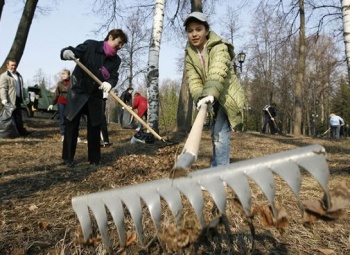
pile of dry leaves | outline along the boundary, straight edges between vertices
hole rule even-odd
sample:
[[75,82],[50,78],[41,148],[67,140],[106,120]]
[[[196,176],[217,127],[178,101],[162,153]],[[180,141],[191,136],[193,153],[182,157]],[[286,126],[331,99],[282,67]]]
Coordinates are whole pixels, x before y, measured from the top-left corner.
[[[278,216],[274,216],[261,190],[252,182],[252,218],[246,217],[234,192],[226,187],[227,203],[226,217],[222,217],[215,208],[213,200],[207,192],[203,191],[205,202],[203,213],[205,220],[211,227],[201,230],[198,221],[189,201],[183,196],[183,212],[181,226],[176,227],[174,219],[166,203],[162,201],[161,231],[157,232],[147,210],[143,208],[142,224],[145,230],[146,246],[141,247],[130,214],[125,211],[125,226],[127,233],[127,246],[121,248],[113,221],[108,222],[112,245],[110,254],[327,254],[350,254],[350,231],[348,227],[350,222],[349,194],[350,186],[350,145],[349,138],[344,138],[339,142],[323,139],[306,137],[296,138],[277,135],[273,136],[249,132],[232,134],[232,144],[231,161],[235,162],[247,159],[255,158],[312,144],[320,144],[326,148],[331,176],[329,182],[331,205],[325,204],[322,189],[312,176],[303,173],[299,201],[283,180],[276,177],[276,201]],[[31,120],[28,125],[34,132],[30,137],[0,140],[1,167],[0,192],[0,215],[1,219],[0,254],[18,255],[27,254],[107,254],[108,250],[102,243],[99,233],[95,224],[94,233],[87,241],[83,239],[78,220],[72,208],[71,201],[73,197],[169,177],[172,173],[172,168],[185,140],[185,136],[171,136],[171,140],[179,143],[164,147],[161,141],[151,144],[129,144],[134,130],[122,129],[116,125],[109,125],[110,139],[113,145],[102,149],[103,164],[99,168],[90,166],[87,161],[87,149],[84,143],[78,145],[76,158],[77,166],[71,170],[61,165],[61,145],[57,122],[45,120]],[[198,160],[189,171],[195,171],[209,166],[211,151],[210,133],[204,131]],[[82,127],[80,137],[86,136],[86,129]]]

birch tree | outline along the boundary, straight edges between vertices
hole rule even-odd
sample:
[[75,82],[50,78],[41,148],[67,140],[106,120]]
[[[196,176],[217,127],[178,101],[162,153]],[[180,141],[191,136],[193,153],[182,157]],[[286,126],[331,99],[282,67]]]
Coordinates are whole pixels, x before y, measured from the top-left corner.
[[161,38],[163,30],[164,12],[165,4],[165,0],[156,0],[154,11],[152,33],[150,41],[148,62],[147,69],[147,87],[148,109],[148,122],[153,129],[157,132],[159,131],[159,58]]
[[343,25],[343,31],[345,47],[346,55],[346,60],[348,72],[349,81],[350,83],[350,0],[341,0],[342,11]]

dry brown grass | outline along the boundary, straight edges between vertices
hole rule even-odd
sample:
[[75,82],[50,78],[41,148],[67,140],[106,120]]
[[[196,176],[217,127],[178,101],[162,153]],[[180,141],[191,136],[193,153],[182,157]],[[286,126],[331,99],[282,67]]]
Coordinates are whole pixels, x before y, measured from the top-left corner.
[[[0,140],[0,170],[1,176],[0,183],[1,215],[0,254],[20,255],[27,254],[107,254],[96,232],[96,239],[91,240],[91,246],[87,247],[79,242],[78,222],[71,205],[72,197],[162,178],[169,177],[176,155],[180,152],[185,138],[178,136],[170,139],[181,143],[159,149],[161,142],[152,145],[127,143],[135,131],[121,129],[115,125],[109,125],[111,140],[114,144],[110,147],[102,149],[102,165],[98,168],[89,166],[87,162],[87,153],[86,144],[79,144],[76,157],[77,165],[74,169],[68,169],[61,165],[61,144],[56,122],[36,119],[28,123],[29,129],[36,131],[30,137]],[[163,201],[162,229],[157,238],[155,228],[144,205],[143,218],[147,248],[142,250],[135,234],[135,227],[126,211],[125,226],[128,232],[128,245],[125,250],[120,248],[114,224],[109,223],[113,246],[112,254],[350,254],[350,237],[349,222],[350,208],[347,208],[343,217],[334,221],[317,221],[308,226],[303,224],[302,215],[297,205],[297,201],[289,188],[283,181],[276,177],[276,203],[285,208],[288,214],[289,224],[284,233],[270,227],[264,227],[262,221],[257,217],[253,218],[256,234],[254,241],[246,218],[239,209],[233,192],[227,187],[227,219],[230,229],[225,229],[225,224],[219,224],[216,228],[200,231],[192,208],[184,196],[184,213],[181,231],[175,227],[173,216]],[[321,144],[326,148],[331,175],[329,187],[333,188],[343,184],[350,190],[350,145],[349,138],[336,142],[325,139],[318,139],[306,137],[296,139],[292,137],[262,135],[255,133],[233,133],[232,138],[232,147],[231,158],[233,162],[253,158],[312,144]],[[303,174],[300,200],[318,199],[322,198],[322,192],[315,180],[307,174]],[[211,154],[211,146],[209,133],[204,131],[199,158],[190,171],[208,167]],[[217,217],[212,199],[204,192],[205,202],[204,215],[207,223]],[[252,182],[253,205],[263,205],[267,202],[260,189]],[[86,133],[84,127],[80,130],[82,138]]]

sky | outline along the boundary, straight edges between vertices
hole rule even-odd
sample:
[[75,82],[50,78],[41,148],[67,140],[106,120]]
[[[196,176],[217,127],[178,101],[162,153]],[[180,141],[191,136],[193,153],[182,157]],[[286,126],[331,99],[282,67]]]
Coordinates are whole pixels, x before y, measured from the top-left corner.
[[[25,86],[30,86],[35,84],[33,80],[40,68],[44,75],[53,81],[51,86],[54,86],[54,77],[64,68],[72,70],[76,64],[72,61],[62,61],[60,58],[60,52],[62,48],[69,46],[75,46],[83,42],[87,39],[104,40],[105,34],[97,36],[92,31],[98,28],[101,21],[96,15],[91,14],[88,6],[82,7],[80,1],[70,0],[59,0],[55,8],[51,10],[49,14],[45,15],[37,13],[32,23],[23,56],[17,69],[23,77]],[[2,14],[0,22],[0,61],[3,63],[12,45],[14,38],[22,12],[22,5],[15,4],[14,1],[6,1]],[[176,62],[178,57],[183,53],[183,49],[177,48],[170,43],[161,43],[159,66],[159,83],[168,78],[175,80],[181,79],[182,73],[177,70]]]

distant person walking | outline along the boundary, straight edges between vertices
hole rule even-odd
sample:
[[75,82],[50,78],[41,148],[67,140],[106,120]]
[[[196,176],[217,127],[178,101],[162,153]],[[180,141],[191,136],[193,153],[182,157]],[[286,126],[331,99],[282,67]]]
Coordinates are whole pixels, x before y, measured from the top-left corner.
[[23,102],[23,79],[21,75],[17,70],[17,61],[14,59],[9,59],[5,62],[7,62],[7,71],[1,74],[0,79],[0,98],[2,106],[7,104],[11,104],[16,107],[12,113],[13,120],[14,118],[15,125],[20,136],[26,136],[32,133],[28,131],[24,127],[22,116],[21,105]]
[[331,113],[329,117],[330,117],[329,122],[331,131],[331,135],[333,139],[340,139],[340,128],[345,124],[343,119],[339,116],[333,113]]
[[127,42],[127,35],[120,29],[111,29],[103,41],[87,40],[75,47],[70,46],[61,50],[61,59],[66,60],[72,60],[77,59],[102,82],[100,86],[78,65],[76,65],[72,74],[71,84],[67,93],[67,106],[65,111],[66,121],[62,155],[63,163],[70,167],[74,166],[73,160],[75,155],[79,130],[79,125],[82,114],[86,114],[87,118],[88,162],[92,165],[99,165],[101,152],[100,141],[100,136],[101,126],[104,120],[103,97],[103,92],[109,93],[112,87],[116,86],[118,79],[118,70],[122,61],[116,52]]
[[263,109],[264,118],[264,122],[262,128],[261,133],[266,133],[266,128],[268,124],[270,129],[271,134],[275,134],[276,133],[276,129],[274,119],[275,118],[277,114],[276,105],[275,103],[271,103],[270,105],[266,105]]

